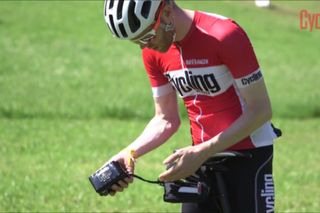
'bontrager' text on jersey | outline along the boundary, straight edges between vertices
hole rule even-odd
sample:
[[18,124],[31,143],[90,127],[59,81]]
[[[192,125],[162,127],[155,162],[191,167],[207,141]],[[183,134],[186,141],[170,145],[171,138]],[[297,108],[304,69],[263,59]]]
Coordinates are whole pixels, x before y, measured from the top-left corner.
[[[198,144],[208,140],[228,128],[243,112],[246,108],[246,104],[241,97],[237,89],[246,87],[259,81],[263,78],[261,71],[249,39],[246,34],[234,21],[218,15],[200,12],[196,11],[191,28],[186,36],[182,41],[174,43],[166,53],[161,53],[151,49],[145,48],[142,51],[145,67],[151,83],[153,94],[156,98],[169,93],[175,89],[179,96],[183,98],[188,113],[192,135],[193,143]],[[231,147],[230,150],[250,149],[252,148],[271,145],[273,140],[276,136],[273,131],[270,122],[267,122],[249,136]]]

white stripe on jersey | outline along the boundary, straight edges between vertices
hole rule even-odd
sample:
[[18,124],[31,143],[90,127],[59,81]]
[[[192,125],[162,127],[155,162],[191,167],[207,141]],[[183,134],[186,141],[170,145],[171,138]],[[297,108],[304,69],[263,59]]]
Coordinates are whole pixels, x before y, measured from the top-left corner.
[[196,95],[193,101],[194,106],[196,106],[199,110],[199,114],[196,118],[196,121],[201,128],[201,142],[204,142],[204,127],[200,121],[200,119],[202,116],[202,110],[200,106],[198,106],[196,100],[197,102],[197,99],[198,95]]
[[256,146],[254,147],[261,147],[270,145],[273,143],[273,139],[274,139],[277,137],[273,130],[271,126],[271,124],[268,120],[268,122],[264,123],[261,127],[255,130],[250,136],[251,139],[253,144]]
[[166,84],[158,87],[152,87],[152,88],[153,97],[158,97],[169,94],[170,93],[173,91],[174,91],[174,90],[171,84],[169,83]]

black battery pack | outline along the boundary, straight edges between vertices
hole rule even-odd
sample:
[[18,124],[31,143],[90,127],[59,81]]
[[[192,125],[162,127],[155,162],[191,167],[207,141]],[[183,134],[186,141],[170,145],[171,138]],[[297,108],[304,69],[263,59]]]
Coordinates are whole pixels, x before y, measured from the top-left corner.
[[111,186],[115,184],[119,181],[124,179],[129,176],[129,175],[124,168],[123,169],[120,163],[116,161],[111,162],[95,172],[95,173],[90,176],[89,179],[96,192],[102,196],[106,196],[107,195],[112,191]]

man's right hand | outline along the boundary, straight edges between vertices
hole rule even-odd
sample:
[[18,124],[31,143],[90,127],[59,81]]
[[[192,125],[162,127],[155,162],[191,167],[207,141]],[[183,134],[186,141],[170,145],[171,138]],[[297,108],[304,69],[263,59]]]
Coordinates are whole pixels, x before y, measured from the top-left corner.
[[[116,161],[120,163],[126,171],[130,174],[134,174],[134,160],[132,154],[130,150],[125,149],[117,154],[118,155],[113,156],[105,165],[112,161]],[[119,183],[112,185],[111,189],[114,190],[110,192],[109,195],[114,196],[117,192],[121,192],[126,188],[127,188],[129,184],[133,182],[133,177],[131,176],[122,180],[117,182]]]

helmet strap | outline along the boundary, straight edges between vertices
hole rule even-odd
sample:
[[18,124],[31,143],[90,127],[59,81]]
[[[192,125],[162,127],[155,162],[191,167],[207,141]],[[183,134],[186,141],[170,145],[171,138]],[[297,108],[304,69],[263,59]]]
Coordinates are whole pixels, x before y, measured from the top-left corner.
[[172,41],[173,42],[175,42],[176,36],[176,32],[174,32],[172,38],[173,36]]

